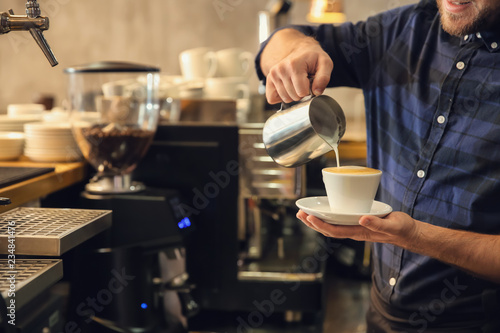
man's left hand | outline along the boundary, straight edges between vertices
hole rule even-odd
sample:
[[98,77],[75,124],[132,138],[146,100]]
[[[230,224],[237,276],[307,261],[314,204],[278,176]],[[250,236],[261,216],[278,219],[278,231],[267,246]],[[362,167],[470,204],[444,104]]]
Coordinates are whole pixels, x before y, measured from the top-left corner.
[[360,218],[359,225],[336,225],[327,223],[312,215],[308,215],[300,209],[297,216],[304,224],[328,237],[337,238],[348,238],[359,241],[363,241],[389,243],[403,247],[405,247],[415,239],[418,234],[418,223],[407,214],[400,212],[394,212],[383,218],[379,218],[374,216],[364,216]]

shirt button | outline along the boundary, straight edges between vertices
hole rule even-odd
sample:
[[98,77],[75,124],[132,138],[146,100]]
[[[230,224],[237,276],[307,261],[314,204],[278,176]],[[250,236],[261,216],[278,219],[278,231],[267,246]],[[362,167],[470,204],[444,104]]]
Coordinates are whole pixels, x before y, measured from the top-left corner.
[[443,124],[446,120],[446,118],[444,116],[440,115],[437,119],[437,121],[439,124]]
[[461,70],[465,68],[465,63],[461,61],[457,63],[456,66],[459,70]]
[[476,34],[477,38],[482,38],[481,34],[479,32],[477,33]]
[[425,172],[424,170],[420,170],[417,172],[417,176],[420,178],[424,178],[425,176]]
[[498,47],[498,43],[497,42],[493,42],[492,44],[491,42],[491,46],[494,50],[495,49]]
[[395,286],[396,284],[396,280],[393,276],[393,278],[390,278],[389,282],[390,286]]

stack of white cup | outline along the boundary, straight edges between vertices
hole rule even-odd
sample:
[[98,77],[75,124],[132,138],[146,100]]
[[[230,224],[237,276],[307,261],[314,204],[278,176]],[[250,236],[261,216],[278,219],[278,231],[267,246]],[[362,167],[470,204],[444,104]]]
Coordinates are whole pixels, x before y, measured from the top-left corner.
[[206,47],[202,47],[182,51],[179,57],[182,75],[184,80],[191,81],[203,82],[202,98],[217,100],[235,100],[237,105],[237,122],[244,122],[248,113],[250,101],[250,92],[249,81],[250,77],[253,72],[253,65],[254,55],[240,48],[229,48],[216,51],[212,48]]

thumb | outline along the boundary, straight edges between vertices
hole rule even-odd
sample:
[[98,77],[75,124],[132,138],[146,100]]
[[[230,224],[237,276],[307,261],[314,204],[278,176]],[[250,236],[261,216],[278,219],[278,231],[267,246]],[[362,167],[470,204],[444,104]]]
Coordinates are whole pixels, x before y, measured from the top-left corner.
[[370,230],[375,232],[388,234],[392,234],[391,229],[391,223],[387,220],[382,219],[374,216],[362,216],[359,221],[359,224],[364,227]]

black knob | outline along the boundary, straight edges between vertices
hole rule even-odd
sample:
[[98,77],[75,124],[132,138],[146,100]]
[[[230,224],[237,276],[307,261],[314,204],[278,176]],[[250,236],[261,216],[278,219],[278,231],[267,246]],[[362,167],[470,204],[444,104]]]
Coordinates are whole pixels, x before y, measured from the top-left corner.
[[0,206],[8,205],[11,204],[11,200],[9,198],[1,197],[0,198]]

